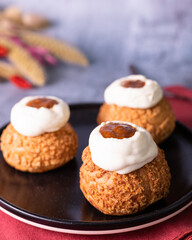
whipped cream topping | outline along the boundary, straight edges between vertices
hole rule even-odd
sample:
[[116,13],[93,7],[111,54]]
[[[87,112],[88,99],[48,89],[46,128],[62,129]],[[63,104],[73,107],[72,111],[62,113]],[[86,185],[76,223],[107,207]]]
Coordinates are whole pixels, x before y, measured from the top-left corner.
[[132,123],[119,121],[111,121],[111,122],[128,124],[134,127],[136,130],[135,134],[132,137],[120,139],[114,138],[104,138],[100,132],[100,128],[106,124],[111,123],[109,122],[104,122],[100,125],[95,128],[91,133],[89,139],[89,145],[93,162],[102,169],[110,171],[114,171],[120,174],[126,174],[131,172],[142,167],[146,164],[152,161],[158,154],[158,150],[157,146],[149,132],[143,128],[136,125]]
[[51,96],[46,96],[46,98],[56,100],[57,102],[52,108],[40,107],[41,108],[32,107],[25,105],[30,101],[40,98],[45,98],[45,96],[29,96],[24,98],[14,105],[11,111],[11,122],[16,131],[25,136],[29,136],[32,137],[40,135],[46,132],[53,132],[58,130],[66,124],[70,116],[70,110],[68,105],[62,100],[58,98]]
[[[149,108],[154,106],[161,100],[163,96],[163,92],[161,88],[157,82],[155,81],[150,79],[146,79],[146,77],[142,75],[129,75],[129,76],[116,80],[107,87],[104,93],[104,98],[106,103],[109,104],[115,104],[119,106],[123,106],[133,108],[140,108],[142,109]],[[123,82],[127,80],[135,81],[139,80],[143,81],[145,84],[143,87],[139,88],[124,87],[120,84]]]

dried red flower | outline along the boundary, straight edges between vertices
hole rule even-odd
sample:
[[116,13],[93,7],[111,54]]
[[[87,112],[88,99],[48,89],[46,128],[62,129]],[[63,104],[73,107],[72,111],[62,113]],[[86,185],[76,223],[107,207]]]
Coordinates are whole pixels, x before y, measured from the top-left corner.
[[5,57],[7,55],[8,51],[8,49],[2,46],[0,46],[0,57]]
[[10,77],[10,82],[14,84],[16,86],[23,89],[29,89],[33,87],[31,83],[27,82],[25,79],[20,76],[15,75]]

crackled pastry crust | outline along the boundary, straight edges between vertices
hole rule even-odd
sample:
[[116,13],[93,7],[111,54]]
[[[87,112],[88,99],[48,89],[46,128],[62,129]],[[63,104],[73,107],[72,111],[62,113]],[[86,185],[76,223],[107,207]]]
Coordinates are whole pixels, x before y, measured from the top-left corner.
[[3,132],[1,139],[1,147],[3,154],[4,158],[8,164],[17,169],[22,171],[37,172],[44,172],[49,170],[54,169],[63,165],[75,157],[78,145],[77,135],[71,125],[68,122],[66,125],[57,131],[43,134],[36,137],[30,137],[24,136],[19,133],[13,128],[12,124],[9,124]]
[[95,165],[92,161],[91,157],[91,153],[89,147],[86,147],[84,151],[82,156],[83,164],[80,170],[80,187],[86,199],[96,208],[102,212],[109,215],[122,215],[131,214],[135,213],[144,209],[151,204],[159,200],[167,195],[169,190],[171,177],[168,165],[162,150],[158,149],[158,156],[151,162],[145,165],[141,168],[130,173],[121,175],[117,173],[104,170]]
[[121,121],[125,121],[133,123],[146,129],[150,132],[155,142],[159,144],[160,143],[166,139],[173,131],[175,127],[175,117],[173,113],[170,105],[168,101],[164,98],[158,103],[158,104],[151,108],[147,109],[136,109],[125,107],[121,107],[114,104],[110,105],[105,103],[101,106],[97,119],[98,124],[103,123],[101,122],[116,120]]

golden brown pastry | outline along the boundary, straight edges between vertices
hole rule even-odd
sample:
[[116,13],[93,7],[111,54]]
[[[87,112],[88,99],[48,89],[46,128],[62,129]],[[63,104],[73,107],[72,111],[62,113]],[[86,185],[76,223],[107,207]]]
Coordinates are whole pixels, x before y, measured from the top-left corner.
[[66,125],[57,131],[43,134],[39,136],[33,137],[24,136],[19,133],[13,128],[12,124],[9,124],[2,134],[1,141],[1,147],[3,154],[4,158],[9,165],[17,169],[22,171],[37,172],[44,172],[49,170],[54,169],[63,165],[75,157],[78,145],[77,136],[74,130],[68,122]]
[[[169,191],[171,175],[169,169],[163,150],[156,148],[154,144],[151,141],[149,136],[136,136],[137,131],[140,131],[136,125],[132,125],[137,129],[133,136],[127,138],[127,142],[125,145],[125,140],[126,136],[124,135],[123,139],[117,139],[117,136],[122,134],[122,130],[124,126],[120,127],[115,126],[113,133],[116,131],[115,136],[110,137],[111,135],[103,137],[98,135],[98,132],[90,135],[89,146],[84,149],[82,156],[83,164],[80,169],[80,187],[86,199],[96,208],[105,214],[114,215],[123,215],[136,213],[144,209],[153,203],[167,196]],[[123,151],[123,143],[128,149],[129,155],[122,154],[122,152],[119,153],[119,159],[117,154],[120,149]],[[142,140],[139,144],[135,143],[143,139],[146,141],[144,151],[142,148]],[[138,158],[135,158],[135,162],[133,162],[134,150],[135,148],[135,154],[139,152]],[[121,166],[125,167],[118,171],[106,170],[107,169],[119,169],[121,164]],[[147,146],[151,147],[151,151],[150,160],[148,153]],[[149,162],[142,166],[143,162],[142,156]],[[97,129],[110,123],[104,123],[96,128]],[[133,138],[133,142],[130,146],[129,139]],[[157,149],[157,151],[154,158],[153,158],[155,149]],[[141,160],[141,167],[139,167],[139,160]],[[96,146],[99,139],[100,143]],[[130,170],[130,172],[126,173],[125,172]],[[122,123],[125,125],[128,123]],[[109,154],[108,151],[112,151]]]
[[173,131],[175,127],[175,117],[173,113],[170,105],[168,101],[163,96],[163,98],[158,104],[151,108],[147,109],[137,109],[126,107],[121,107],[114,104],[109,104],[105,103],[101,106],[97,119],[98,124],[102,123],[103,122],[112,120],[123,121],[131,122],[144,128],[150,132],[155,142],[159,144],[169,137],[170,135]]
[[11,122],[2,133],[1,140],[1,148],[5,161],[11,166],[21,171],[38,172],[43,172],[60,167],[75,157],[78,145],[78,141],[76,133],[68,121],[70,112],[67,104],[60,99],[52,97],[44,98],[46,97],[28,97],[23,99],[13,107],[11,114]]
[[[105,95],[106,102],[101,106],[97,119],[98,124],[102,123],[102,122],[115,120],[120,121],[125,121],[134,123],[148,130],[151,134],[156,143],[160,143],[170,136],[173,131],[175,127],[175,117],[173,113],[172,109],[168,101],[163,96],[162,91],[155,81],[155,88],[152,84],[154,84],[154,81],[151,83],[151,87],[147,85],[148,81],[152,81],[140,75],[131,75],[131,76],[124,78],[118,80],[111,84],[112,90],[110,85],[106,90]],[[133,87],[123,87],[122,84],[126,85],[124,84],[127,82],[132,82]],[[137,88],[138,81],[145,83],[145,85]],[[149,90],[145,90],[144,87],[149,88]],[[150,93],[154,91],[154,94]]]

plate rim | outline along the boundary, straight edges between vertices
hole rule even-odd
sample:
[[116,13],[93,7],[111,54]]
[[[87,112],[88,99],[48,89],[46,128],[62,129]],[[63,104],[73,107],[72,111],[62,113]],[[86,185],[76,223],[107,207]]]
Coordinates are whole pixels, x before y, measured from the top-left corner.
[[39,224],[35,222],[27,220],[12,213],[0,207],[0,210],[9,216],[19,221],[38,228],[50,231],[55,231],[55,232],[72,234],[89,235],[99,235],[116,234],[134,231],[150,227],[168,220],[173,217],[179,214],[185,210],[192,205],[192,201],[180,209],[173,213],[163,218],[158,219],[154,221],[144,224],[139,225],[132,227],[125,228],[112,230],[77,230],[60,228],[48,226],[43,224]]
[[[118,228],[116,229],[123,228],[118,225],[120,225],[125,224],[127,219],[115,220],[108,220],[108,222],[103,223],[102,221],[100,222],[94,222],[80,221],[72,220],[74,221],[68,220],[61,220],[53,218],[50,218],[33,213],[27,211],[8,202],[0,197],[0,209],[2,208],[9,212],[27,220],[36,222],[36,223],[40,222],[42,225],[42,221],[47,223],[44,225],[50,226],[52,226],[48,224],[54,223],[53,222],[60,225],[69,225],[70,229],[72,229],[83,226],[90,227],[101,227],[104,225],[107,227],[114,227],[114,225]],[[150,218],[154,218],[156,220],[163,218],[165,218],[168,216],[173,214],[186,206],[192,204],[192,190],[191,190],[182,197],[170,205],[170,206],[155,210],[152,212],[143,214],[142,217],[143,219],[148,220],[144,223],[146,224],[151,222]],[[133,216],[132,219],[135,218],[134,221],[138,221],[138,216]],[[163,215],[163,217],[156,218],[156,216],[160,216],[158,215]],[[132,224],[134,225],[129,227],[134,227],[138,225],[138,224]],[[64,228],[61,226],[57,226],[57,228]],[[171,208],[168,211],[167,208]],[[71,228],[71,224],[72,224],[72,228]]]
[[[106,222],[99,221],[97,222],[82,221],[74,220],[61,219],[51,218],[32,213],[27,211],[8,202],[1,197],[0,198],[0,208],[4,209],[4,210],[9,212],[14,215],[15,214],[20,217],[30,221],[32,221],[38,224],[42,222],[46,222],[48,226],[52,226],[53,223],[60,226],[56,228],[62,229],[64,225],[68,225],[71,230],[79,228],[75,231],[80,231],[84,226],[84,231],[89,231],[89,230],[85,230],[87,226],[87,228],[100,228],[104,226],[105,231],[109,231],[110,228],[115,227],[118,229],[125,229],[119,226],[123,224],[129,223],[130,219],[121,219],[109,220]],[[145,224],[159,220],[167,217],[184,208],[192,203],[192,189],[189,191],[180,198],[168,206],[153,211],[149,213],[145,213],[139,216],[141,221],[145,220]],[[82,108],[88,108],[92,107],[97,108],[103,103],[74,103],[69,105],[72,110]],[[177,121],[176,123],[179,127],[183,128],[188,131],[188,133],[192,134],[192,130],[183,124]],[[133,224],[129,228],[133,227],[138,226],[138,216],[133,216],[132,218]],[[2,127],[0,129],[2,131],[6,125]],[[154,218],[154,221],[149,220]],[[157,217],[160,215],[162,217]]]

